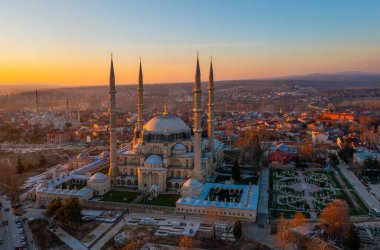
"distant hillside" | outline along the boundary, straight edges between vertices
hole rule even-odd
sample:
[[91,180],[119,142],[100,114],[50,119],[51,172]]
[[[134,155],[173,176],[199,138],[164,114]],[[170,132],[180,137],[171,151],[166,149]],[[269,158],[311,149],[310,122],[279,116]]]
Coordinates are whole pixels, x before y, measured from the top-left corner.
[[304,85],[317,88],[380,88],[380,73],[372,73],[357,71],[353,71],[351,72],[327,73],[318,73],[303,75],[298,75],[288,76],[273,78],[271,80],[290,82],[296,82],[300,85]]

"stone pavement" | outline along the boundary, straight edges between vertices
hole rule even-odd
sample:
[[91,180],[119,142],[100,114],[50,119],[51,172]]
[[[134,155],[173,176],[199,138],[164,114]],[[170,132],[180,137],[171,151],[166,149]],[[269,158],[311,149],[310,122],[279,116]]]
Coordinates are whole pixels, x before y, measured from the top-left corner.
[[358,178],[349,170],[347,168],[346,164],[342,163],[344,164],[337,165],[343,175],[351,185],[354,189],[360,198],[363,200],[367,207],[371,208],[375,208],[379,210],[380,212],[380,202],[370,193],[368,191]]
[[268,217],[269,210],[268,206],[269,198],[269,179],[270,177],[269,172],[269,168],[265,168],[261,173],[260,180],[259,194],[259,198],[258,205],[256,222],[260,224],[266,224],[268,220],[269,216]]
[[81,243],[81,242],[71,235],[69,234],[61,228],[57,226],[55,229],[55,231],[51,230],[49,230],[53,233],[58,237],[67,245],[71,248],[77,250],[88,250],[88,248]]

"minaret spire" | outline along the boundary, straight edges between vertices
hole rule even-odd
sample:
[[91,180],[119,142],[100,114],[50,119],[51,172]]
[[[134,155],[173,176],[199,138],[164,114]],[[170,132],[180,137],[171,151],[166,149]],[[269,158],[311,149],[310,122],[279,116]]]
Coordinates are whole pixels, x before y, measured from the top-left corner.
[[199,57],[197,52],[197,58],[195,78],[193,93],[194,95],[194,105],[193,109],[194,117],[194,124],[193,126],[194,138],[193,142],[194,146],[194,177],[199,181],[203,181],[204,179],[202,167],[202,151],[201,147],[202,139],[202,131],[201,121],[202,117],[201,94],[201,76],[199,62]]
[[209,74],[208,93],[208,128],[209,146],[209,150],[213,155],[214,157],[214,125],[215,121],[214,116],[214,80],[213,67],[212,58],[211,56],[210,70]]
[[141,133],[141,129],[142,131],[144,125],[143,112],[143,105],[144,107],[143,100],[143,90],[144,92],[143,85],[143,75],[142,68],[141,57],[140,55],[139,71],[139,75],[137,91],[137,99],[138,97],[137,104],[137,120],[134,131],[134,138],[132,142],[134,146],[138,142],[138,138],[140,138]]
[[109,82],[109,94],[110,98],[109,111],[109,116],[110,122],[109,122],[110,144],[110,163],[109,172],[108,174],[111,179],[111,183],[116,184],[116,177],[118,176],[117,163],[116,139],[116,130],[115,132],[116,124],[116,96],[115,77],[113,63],[113,58],[111,53],[110,79]]
[[141,58],[140,56],[139,74],[139,78],[138,87],[137,92],[138,90],[138,102],[137,106],[138,112],[137,122],[137,126],[139,130],[143,130],[142,129],[144,125],[143,112],[144,103],[143,102],[143,94],[144,90],[143,85],[143,74],[142,67]]
[[35,112],[36,118],[38,115],[38,111],[39,113],[38,108],[38,92],[36,89],[35,94]]
[[66,99],[66,118],[68,122],[70,120],[69,115],[69,101],[67,96]]

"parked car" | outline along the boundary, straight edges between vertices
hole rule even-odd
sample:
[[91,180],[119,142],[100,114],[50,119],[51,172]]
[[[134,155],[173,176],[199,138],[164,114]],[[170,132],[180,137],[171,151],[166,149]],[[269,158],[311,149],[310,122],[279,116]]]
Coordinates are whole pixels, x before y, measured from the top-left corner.
[[17,228],[21,228],[22,227],[21,223],[17,223],[16,226],[17,224]]
[[19,232],[20,234],[24,234],[24,230],[21,228],[20,227]]
[[27,247],[27,243],[24,241],[25,242],[21,242],[21,247],[24,249],[28,248]]

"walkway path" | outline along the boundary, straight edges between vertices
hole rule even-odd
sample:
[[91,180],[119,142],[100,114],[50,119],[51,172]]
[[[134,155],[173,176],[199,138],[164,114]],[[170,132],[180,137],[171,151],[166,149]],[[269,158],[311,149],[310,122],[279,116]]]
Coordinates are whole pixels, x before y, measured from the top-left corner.
[[269,180],[270,176],[268,167],[261,172],[260,180],[258,208],[257,213],[257,217],[256,222],[259,224],[266,224],[268,219],[269,207],[268,209],[269,199]]
[[311,219],[315,219],[317,218],[317,214],[315,211],[314,205],[313,202],[313,197],[311,197],[310,193],[309,186],[306,182],[305,184],[305,178],[302,171],[300,169],[298,172],[298,176],[297,178],[302,182],[300,182],[305,192],[304,193],[304,198],[309,206],[309,211],[310,217]]
[[88,248],[81,243],[81,242],[71,235],[69,234],[61,228],[57,226],[55,229],[55,231],[51,230],[49,230],[53,233],[58,237],[67,245],[71,248],[77,250],[88,250]]
[[374,208],[380,211],[380,202],[372,194],[368,192],[364,185],[361,182],[352,172],[348,170],[346,164],[342,163],[344,164],[337,165],[343,175],[351,185],[354,189],[358,195],[364,202],[368,208]]

